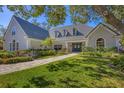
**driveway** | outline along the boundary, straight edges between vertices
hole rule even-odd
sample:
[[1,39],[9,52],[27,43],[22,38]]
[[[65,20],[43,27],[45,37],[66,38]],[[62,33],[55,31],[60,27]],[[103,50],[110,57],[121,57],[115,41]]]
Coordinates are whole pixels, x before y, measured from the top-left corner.
[[61,56],[53,57],[45,59],[36,60],[28,62],[17,63],[13,64],[4,64],[0,65],[0,76],[2,74],[6,74],[17,71],[21,71],[22,70],[31,68],[39,66],[45,64],[60,60],[64,60],[63,59],[77,55],[79,53],[73,53],[71,54],[63,55]]

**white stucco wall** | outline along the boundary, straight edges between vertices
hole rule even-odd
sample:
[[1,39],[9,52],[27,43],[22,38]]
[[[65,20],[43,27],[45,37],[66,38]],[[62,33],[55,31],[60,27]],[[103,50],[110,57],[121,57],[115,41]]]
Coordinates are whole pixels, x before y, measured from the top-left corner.
[[41,49],[41,40],[33,39],[29,38],[30,44],[30,48],[33,49]]
[[[14,40],[19,43],[19,50],[24,50],[29,48],[31,46],[28,46],[28,40],[26,34],[25,34],[20,26],[14,18],[12,18],[7,30],[4,36],[4,41],[5,39],[4,44],[4,49],[6,50],[10,50],[10,42],[11,44],[13,40]],[[16,30],[16,32],[14,36],[12,36],[12,30],[14,26]]]
[[87,39],[88,39],[87,46],[90,47],[96,48],[97,47],[96,42],[98,38],[103,38],[105,43],[105,48],[107,48],[116,47],[117,45],[117,41],[118,39],[115,35],[115,34],[105,27],[101,25],[99,26],[97,27],[99,28],[97,28],[89,35]]

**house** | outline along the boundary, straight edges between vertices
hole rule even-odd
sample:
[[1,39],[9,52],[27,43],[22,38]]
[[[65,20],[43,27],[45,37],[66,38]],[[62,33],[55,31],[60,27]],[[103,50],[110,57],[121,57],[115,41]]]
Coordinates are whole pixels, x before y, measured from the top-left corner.
[[83,24],[81,24],[73,26],[71,25],[72,26],[67,26],[63,27],[55,28],[49,31],[50,35],[50,37],[54,39],[55,41],[55,49],[60,49],[65,48],[70,52],[81,51],[82,49],[82,47],[86,47],[99,48],[106,48],[119,47],[120,43],[119,45],[120,34],[118,30],[117,32],[116,29],[111,26],[106,24],[101,23],[99,24],[94,28],[88,26]]
[[19,50],[34,49],[38,49],[40,48],[41,40],[43,40],[48,37],[49,37],[49,32],[47,30],[43,29],[40,27],[34,25],[30,23],[29,22],[22,19],[18,17],[14,16],[13,16],[4,35],[4,45],[3,45],[5,50],[8,50],[12,51]]
[[42,28],[32,24],[18,17],[14,16],[13,16],[10,22],[7,30],[4,36],[4,49],[7,50],[13,51],[16,50],[35,49],[40,49],[41,47],[40,45],[42,40],[49,37],[53,39],[54,39],[54,43],[53,48],[56,50],[65,49],[70,52],[82,51],[82,47],[86,47],[101,48],[106,48],[117,47],[117,49],[120,45],[119,43],[120,37],[120,33],[113,27],[107,24],[100,23],[94,28],[83,24],[66,26],[62,27],[57,27],[53,28],[48,31],[43,29]]

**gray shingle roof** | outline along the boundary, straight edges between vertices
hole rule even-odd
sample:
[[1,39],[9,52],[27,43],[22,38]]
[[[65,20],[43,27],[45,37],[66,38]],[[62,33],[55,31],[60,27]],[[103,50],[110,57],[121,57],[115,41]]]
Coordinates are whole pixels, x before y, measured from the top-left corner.
[[85,24],[79,24],[77,25],[72,25],[61,27],[57,27],[53,28],[49,31],[50,35],[50,36],[54,38],[55,36],[55,32],[58,32],[62,34],[63,35],[64,34],[64,30],[68,31],[70,35],[68,36],[74,36],[73,33],[73,29],[76,28],[77,30],[75,31],[78,31],[78,35],[82,36],[86,36],[93,28],[94,27],[91,27]]
[[20,18],[16,16],[13,17],[16,19],[16,20],[20,25],[29,38],[39,39],[42,40],[40,39],[45,39],[45,38],[49,37],[49,32],[46,30],[42,28],[31,23]]

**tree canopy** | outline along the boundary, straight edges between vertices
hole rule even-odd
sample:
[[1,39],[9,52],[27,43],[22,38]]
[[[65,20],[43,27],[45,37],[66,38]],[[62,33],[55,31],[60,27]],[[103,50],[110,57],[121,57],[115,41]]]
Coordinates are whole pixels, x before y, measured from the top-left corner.
[[[76,24],[81,23],[86,23],[90,21],[94,21],[102,19],[105,22],[113,26],[121,32],[124,32],[124,23],[121,21],[124,20],[124,6],[119,5],[115,6],[111,5],[88,5],[90,6],[80,5],[67,6],[61,5],[36,5],[38,6],[34,5],[28,6],[23,5],[15,6],[10,5],[6,7],[11,11],[12,11],[18,16],[20,16],[28,20],[28,19],[32,18],[36,18],[42,15],[44,15],[46,17],[47,21],[51,26],[54,26],[65,23],[66,17],[67,16],[69,15],[71,18],[72,23]],[[1,8],[4,6],[0,6],[0,12],[1,12],[5,11]]]
[[54,42],[54,40],[50,38],[46,38],[45,40],[41,41],[41,45],[45,46],[52,47],[52,46]]

